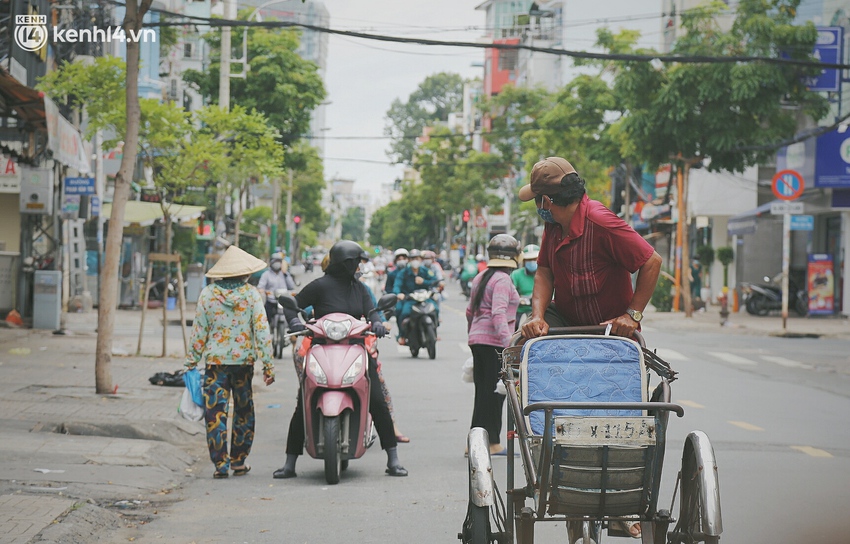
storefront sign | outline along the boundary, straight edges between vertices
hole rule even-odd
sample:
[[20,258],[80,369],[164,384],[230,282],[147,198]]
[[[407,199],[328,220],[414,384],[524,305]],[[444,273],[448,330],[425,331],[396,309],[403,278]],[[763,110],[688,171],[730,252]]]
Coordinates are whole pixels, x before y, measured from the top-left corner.
[[45,114],[47,123],[48,141],[48,149],[53,153],[53,157],[60,162],[75,169],[80,173],[85,174],[91,172],[91,164],[90,155],[79,131],[59,113],[57,106],[48,98],[44,96]]
[[817,138],[815,177],[814,182],[815,187],[834,188],[850,188],[850,131],[841,132],[835,130],[822,135]]
[[64,190],[66,195],[96,195],[96,189],[95,178],[83,177],[66,177],[64,181]]
[[795,231],[814,231],[814,215],[793,215],[791,217],[790,230]]
[[809,315],[832,315],[834,311],[835,283],[833,273],[833,263],[832,256],[827,254],[810,254],[808,260],[808,283]]
[[0,193],[7,193],[16,194],[20,193],[21,179],[21,175],[18,166],[12,158],[0,155]]

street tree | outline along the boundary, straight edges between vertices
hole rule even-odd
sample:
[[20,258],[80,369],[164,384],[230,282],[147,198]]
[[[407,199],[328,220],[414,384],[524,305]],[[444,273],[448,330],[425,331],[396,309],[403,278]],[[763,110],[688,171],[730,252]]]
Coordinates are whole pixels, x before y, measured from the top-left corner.
[[[78,104],[85,104],[94,131],[98,125],[99,115],[112,116],[116,107],[124,112],[124,122],[118,133],[123,134],[124,150],[119,169],[114,182],[114,193],[110,219],[110,227],[104,248],[105,255],[100,284],[95,369],[96,393],[101,394],[113,393],[111,365],[114,325],[114,313],[117,305],[118,275],[125,210],[136,162],[141,111],[139,103],[138,85],[140,41],[128,40],[126,44],[126,67],[124,71],[123,89],[111,78],[122,70],[117,63],[112,64],[108,61],[96,61],[94,70],[89,71],[69,65],[64,65],[60,71],[71,70],[53,81],[45,80],[45,87],[52,85],[55,96],[65,96]],[[128,0],[124,3],[125,13],[121,28],[125,35],[138,35],[141,30],[144,16],[150,8],[152,0]],[[84,75],[78,80],[74,80],[74,75]],[[63,85],[68,92],[61,92]],[[123,90],[123,104],[120,97]],[[99,80],[100,75],[106,79]]]
[[341,235],[343,239],[358,241],[363,241],[365,238],[365,210],[361,207],[353,207],[348,209],[341,222]]
[[416,138],[421,137],[423,129],[427,126],[432,126],[440,122],[445,123],[450,113],[458,111],[462,105],[464,81],[459,74],[442,72],[427,77],[408,98],[406,102],[395,99],[387,113],[387,123],[384,130],[385,135],[392,138],[388,155],[397,163],[412,164],[416,146]]
[[[269,29],[253,27],[248,29],[248,56],[250,67],[245,78],[235,78],[231,80],[231,103],[239,105],[249,111],[254,109],[266,115],[271,125],[279,132],[281,141],[288,147],[309,133],[312,111],[326,98],[326,92],[316,64],[301,57],[297,52],[300,41],[300,31],[295,29]],[[211,48],[211,62],[208,68],[202,72],[191,70],[184,71],[184,80],[195,87],[207,99],[215,102],[218,96],[220,64],[220,33],[214,32],[204,36]],[[244,10],[239,16],[246,18],[249,12]]]
[[219,181],[216,188],[218,192],[216,217],[223,217],[226,197],[232,195],[233,200],[240,204],[237,208],[235,220],[235,244],[239,242],[242,215],[244,211],[242,204],[250,184],[264,177],[271,179],[276,183],[283,177],[284,149],[278,140],[279,134],[262,113],[255,110],[249,111],[235,104],[228,112],[215,107],[208,107],[198,112],[197,117],[201,127],[198,131],[201,137],[225,144],[222,156],[226,158],[218,177]]
[[[675,161],[683,172],[682,191],[677,197],[683,203],[687,201],[688,172],[699,164],[713,171],[738,171],[771,159],[775,151],[770,145],[792,137],[800,121],[807,118],[817,121],[829,113],[826,98],[807,90],[803,79],[819,71],[808,67],[756,62],[691,64],[673,63],[660,66],[645,62],[623,62],[610,65],[614,76],[613,91],[618,104],[627,112],[617,123],[625,154],[637,156],[651,165]],[[817,31],[812,23],[795,24],[794,16],[801,0],[743,0],[737,5],[735,21],[727,32],[721,28],[718,17],[728,7],[721,1],[681,13],[684,34],[674,45],[672,54],[684,56],[746,56],[775,57],[781,54],[793,59],[811,61]],[[624,47],[609,31],[599,33],[599,44],[610,50]],[[680,241],[682,249],[681,270],[688,270],[689,264],[687,231],[685,227]],[[690,288],[687,274],[681,274],[686,315],[691,316]],[[687,217],[680,219],[687,226]]]

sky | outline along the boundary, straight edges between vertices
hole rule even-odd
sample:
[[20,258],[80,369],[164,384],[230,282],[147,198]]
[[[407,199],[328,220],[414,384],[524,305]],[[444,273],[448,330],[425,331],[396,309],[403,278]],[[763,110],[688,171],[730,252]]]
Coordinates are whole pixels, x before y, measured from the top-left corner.
[[[394,99],[405,100],[427,76],[441,72],[455,72],[466,78],[482,77],[484,50],[377,42],[330,35],[326,80],[328,96],[325,137],[325,174],[327,178],[355,179],[355,192],[373,192],[401,177],[402,167],[389,164],[387,139],[381,139],[386,122],[386,113]],[[459,41],[479,41],[485,34],[485,12],[475,9],[484,0],[322,0],[330,14],[331,28],[400,36]],[[661,35],[661,0],[600,0],[593,2],[569,0],[565,19],[570,31],[565,49],[584,50],[591,49],[597,27],[606,26],[615,31],[625,27],[642,31],[640,45],[658,48]],[[612,18],[606,25],[604,18]],[[352,137],[369,139],[346,139]]]

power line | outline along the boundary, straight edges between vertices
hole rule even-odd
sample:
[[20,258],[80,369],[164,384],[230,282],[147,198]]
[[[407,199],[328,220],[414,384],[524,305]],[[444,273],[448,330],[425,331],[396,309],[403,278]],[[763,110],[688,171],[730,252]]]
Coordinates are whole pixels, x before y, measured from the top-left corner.
[[[200,24],[213,27],[301,28],[317,32],[383,42],[415,44],[433,46],[505,50],[522,50],[588,60],[604,60],[634,62],[653,62],[696,64],[761,63],[827,69],[850,69],[850,64],[825,63],[794,59],[738,55],[734,56],[680,55],[616,54],[559,49],[521,44],[467,42],[463,41],[449,41],[395,36],[342,30],[296,22],[278,21],[246,21],[206,18],[181,14],[159,9],[151,9],[164,15],[183,19],[183,22],[169,22],[165,21],[145,23],[145,27],[165,27],[193,25]],[[118,5],[124,5],[114,1]]]

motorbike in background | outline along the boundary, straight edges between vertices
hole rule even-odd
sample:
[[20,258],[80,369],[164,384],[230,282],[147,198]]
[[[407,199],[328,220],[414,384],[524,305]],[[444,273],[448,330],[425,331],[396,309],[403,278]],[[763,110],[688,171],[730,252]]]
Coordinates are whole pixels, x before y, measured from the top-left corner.
[[[749,314],[759,316],[765,316],[774,311],[782,309],[782,291],[781,282],[782,274],[779,274],[772,279],[765,275],[763,284],[742,283],[742,291],[744,296],[746,309]],[[806,316],[808,312],[808,295],[805,289],[799,289],[795,282],[789,278],[789,297],[788,308],[801,316]]]
[[400,325],[402,333],[410,350],[412,357],[417,358],[422,347],[426,348],[430,360],[436,359],[436,349],[438,318],[437,301],[440,295],[436,289],[417,289],[407,296],[415,302],[411,309],[410,315],[404,319]]

